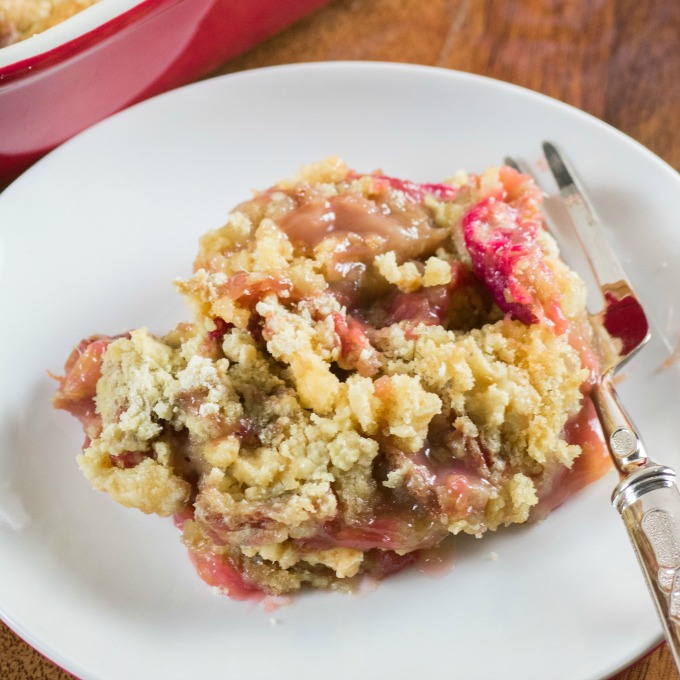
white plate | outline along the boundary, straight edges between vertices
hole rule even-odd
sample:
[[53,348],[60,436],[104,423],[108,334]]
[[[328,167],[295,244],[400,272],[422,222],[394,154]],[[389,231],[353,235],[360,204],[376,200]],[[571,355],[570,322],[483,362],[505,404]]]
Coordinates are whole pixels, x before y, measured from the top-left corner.
[[[674,343],[679,325],[673,314],[680,299],[680,177],[666,165],[628,138],[583,113],[528,91],[470,75],[411,66],[336,63],[266,69],[202,82],[140,104],[86,131],[39,162],[0,196],[0,378],[0,607],[3,619],[34,646],[66,669],[83,678],[371,679],[443,678],[544,680],[602,678],[630,662],[658,641],[660,630],[622,526],[608,499],[616,480],[613,472],[537,525],[505,530],[481,540],[461,539],[456,569],[436,580],[412,571],[393,578],[366,597],[313,593],[270,615],[259,607],[217,596],[197,578],[171,522],[124,509],[88,487],[73,461],[83,439],[76,421],[48,404],[54,385],[45,370],[59,371],[72,345],[91,332],[113,333],[144,324],[161,333],[189,314],[169,283],[173,277],[189,273],[199,234],[222,223],[229,209],[250,193],[294,172],[301,164],[338,153],[356,168],[434,182],[460,169],[481,170],[509,153],[535,163],[540,157],[540,140],[552,139],[568,150],[611,231],[611,237],[661,332]],[[678,370],[656,370],[669,352],[658,338],[629,369],[621,391],[652,452],[665,462],[680,465],[676,432]]]

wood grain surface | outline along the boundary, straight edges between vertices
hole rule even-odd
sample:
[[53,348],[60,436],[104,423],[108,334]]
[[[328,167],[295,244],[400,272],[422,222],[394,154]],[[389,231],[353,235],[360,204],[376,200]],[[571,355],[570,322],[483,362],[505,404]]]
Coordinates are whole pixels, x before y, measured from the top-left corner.
[[[628,134],[680,171],[680,0],[418,0],[338,0],[246,54],[223,65],[214,75],[283,63],[328,60],[375,60],[426,64],[477,73],[528,87],[583,109]],[[4,680],[54,680],[72,677],[39,655],[0,622],[0,677]],[[615,677],[616,680],[675,680],[679,678],[665,644]]]

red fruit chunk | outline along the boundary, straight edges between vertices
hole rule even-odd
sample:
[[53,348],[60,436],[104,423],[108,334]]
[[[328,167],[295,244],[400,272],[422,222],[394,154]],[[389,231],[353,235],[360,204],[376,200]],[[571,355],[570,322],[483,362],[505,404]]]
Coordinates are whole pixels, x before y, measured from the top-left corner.
[[492,197],[484,200],[469,210],[463,219],[463,229],[466,246],[472,260],[474,273],[482,280],[500,308],[527,325],[541,322],[553,327],[558,335],[566,331],[568,325],[559,302],[559,291],[552,272],[545,261],[542,249],[536,239],[540,223],[525,216],[520,210]]
[[534,219],[538,216],[542,199],[542,194],[540,189],[533,180],[530,175],[520,173],[512,168],[506,166],[499,168],[499,178],[503,188],[504,195],[499,197],[500,200],[504,200],[524,215],[525,219]]
[[[332,314],[335,331],[340,341],[341,356],[337,364],[342,368],[348,370],[356,369],[363,376],[370,376],[376,373],[378,369],[378,364],[374,350],[365,331],[365,325],[350,315],[346,316],[337,312]],[[363,350],[369,350],[369,354],[362,355]]]
[[419,553],[416,551],[402,555],[390,550],[373,550],[368,553],[366,571],[373,577],[379,580],[396,573],[413,564],[417,561]]
[[[58,402],[56,394],[53,403],[54,407],[65,410],[79,420],[85,432],[92,436],[98,436],[102,429],[101,418],[96,412],[96,406],[93,398],[87,398],[76,401],[68,402]],[[83,449],[87,448],[91,443],[87,440],[83,445]]]
[[378,183],[383,182],[387,184],[392,188],[402,192],[409,200],[415,203],[422,203],[424,199],[427,195],[432,195],[441,200],[451,200],[455,198],[458,192],[457,188],[453,186],[439,183],[418,183],[382,175],[374,175],[373,177]]
[[139,451],[125,451],[117,455],[110,455],[110,459],[113,465],[120,468],[131,468],[135,467],[145,459],[149,454]]
[[252,273],[243,271],[236,274],[230,278],[223,290],[227,296],[245,306],[252,307],[267,294],[272,292],[281,297],[289,298],[293,291],[293,283],[285,276],[260,273]]
[[360,353],[362,350],[370,347],[370,342],[364,330],[364,325],[360,322],[349,315],[346,316],[338,312],[332,313],[335,331],[340,340],[342,356],[347,357]]
[[78,419],[83,425],[87,433],[91,429],[97,430],[101,427],[100,417],[96,412],[94,400],[97,382],[101,376],[101,366],[102,358],[109,344],[120,336],[114,337],[97,335],[82,340],[70,355],[65,364],[65,375],[61,377],[51,375],[61,384],[52,401],[55,408],[66,410]]
[[441,472],[437,477],[436,491],[438,500],[441,506],[449,516],[463,518],[471,516],[484,510],[489,498],[490,485],[483,479],[473,474],[455,471]]
[[[101,359],[108,345],[113,339],[103,336],[93,336],[81,341],[68,358],[65,367],[65,376],[56,378],[60,383],[60,388],[54,400],[74,401],[94,396],[96,392],[96,385],[101,375]],[[64,408],[60,404],[57,408]]]
[[399,547],[400,541],[400,522],[397,518],[369,518],[365,525],[355,526],[340,524],[339,526],[332,523],[328,524],[325,529],[327,536],[327,545],[347,547],[363,550],[368,550],[374,548],[380,548],[385,550],[395,547]]
[[353,548],[366,551],[371,549],[409,551],[432,546],[446,533],[439,522],[426,517],[418,518],[398,514],[386,515],[367,518],[364,523],[351,525],[336,521],[327,522],[320,533],[310,539],[304,541],[305,546],[316,549],[340,546]]
[[201,352],[204,356],[216,358],[221,350],[224,337],[230,330],[234,328],[234,324],[225,322],[221,317],[215,317],[212,319],[216,329],[208,332],[202,345]]
[[258,314],[253,311],[247,326],[247,330],[256,343],[261,344],[265,342],[263,334],[263,329],[264,319]]
[[[404,321],[411,322],[411,328],[421,323],[425,325],[440,325],[446,328],[466,327],[470,323],[469,312],[470,300],[479,300],[480,304],[488,304],[489,308],[492,301],[484,302],[489,294],[467,265],[457,260],[450,263],[452,277],[449,284],[423,288],[409,294],[398,290],[384,303],[385,313],[384,318],[376,317],[380,327]],[[406,329],[407,338],[410,332]]]
[[179,530],[183,529],[186,522],[194,519],[194,510],[192,507],[188,507],[183,510],[173,515],[173,523]]
[[241,418],[239,421],[239,426],[236,432],[241,441],[242,445],[245,447],[255,447],[261,445],[261,441],[259,436],[259,432],[256,425],[252,419],[248,418]]
[[209,585],[225,590],[229,597],[235,600],[260,600],[265,596],[262,591],[246,582],[226,556],[214,554],[206,555],[189,551],[189,556],[202,580]]
[[216,328],[208,333],[210,340],[217,343],[221,343],[223,339],[225,334],[235,326],[231,323],[227,323],[220,317],[216,317],[212,319]]
[[444,318],[448,308],[451,289],[445,286],[438,286],[421,289],[412,293],[398,292],[392,300],[388,310],[388,317],[385,325],[390,325],[403,321],[409,321],[416,325],[420,323],[427,325],[444,325]]
[[[189,550],[189,556],[201,579],[209,585],[220,588],[225,590],[230,598],[237,600],[260,600],[264,597],[264,593],[256,587],[246,582],[234,564],[225,556],[217,554],[202,554]],[[187,521],[194,520],[194,508],[189,507],[173,515],[173,522],[178,529],[182,530]]]

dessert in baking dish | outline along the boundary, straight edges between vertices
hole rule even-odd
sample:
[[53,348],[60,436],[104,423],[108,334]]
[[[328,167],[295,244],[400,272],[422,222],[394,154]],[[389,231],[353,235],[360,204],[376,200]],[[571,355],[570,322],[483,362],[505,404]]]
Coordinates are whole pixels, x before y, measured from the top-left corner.
[[30,37],[47,29],[67,19],[98,1],[96,0],[0,0],[0,48],[15,43]]
[[160,338],[143,328],[117,337],[94,336],[82,341],[69,358],[53,403],[80,418],[87,436],[79,464],[90,483],[123,505],[164,516],[174,515],[201,577],[235,597],[294,592],[304,585],[340,590],[361,573],[381,577],[399,570],[450,534],[483,532],[541,516],[608,468],[608,460],[594,427],[588,387],[598,368],[592,331],[585,314],[585,285],[562,261],[541,219],[541,194],[530,178],[504,166],[439,184],[422,184],[350,171],[343,162],[330,158],[238,205],[224,226],[203,236],[193,276],[176,284],[193,309],[193,319]]

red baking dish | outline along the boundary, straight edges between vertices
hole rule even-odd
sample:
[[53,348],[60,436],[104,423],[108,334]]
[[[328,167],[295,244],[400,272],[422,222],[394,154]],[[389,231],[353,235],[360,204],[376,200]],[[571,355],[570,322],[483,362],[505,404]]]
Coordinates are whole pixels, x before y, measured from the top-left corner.
[[128,105],[195,79],[323,4],[329,0],[101,0],[96,4],[55,26],[26,40],[0,49],[0,187],[7,184],[42,155],[81,130]]

